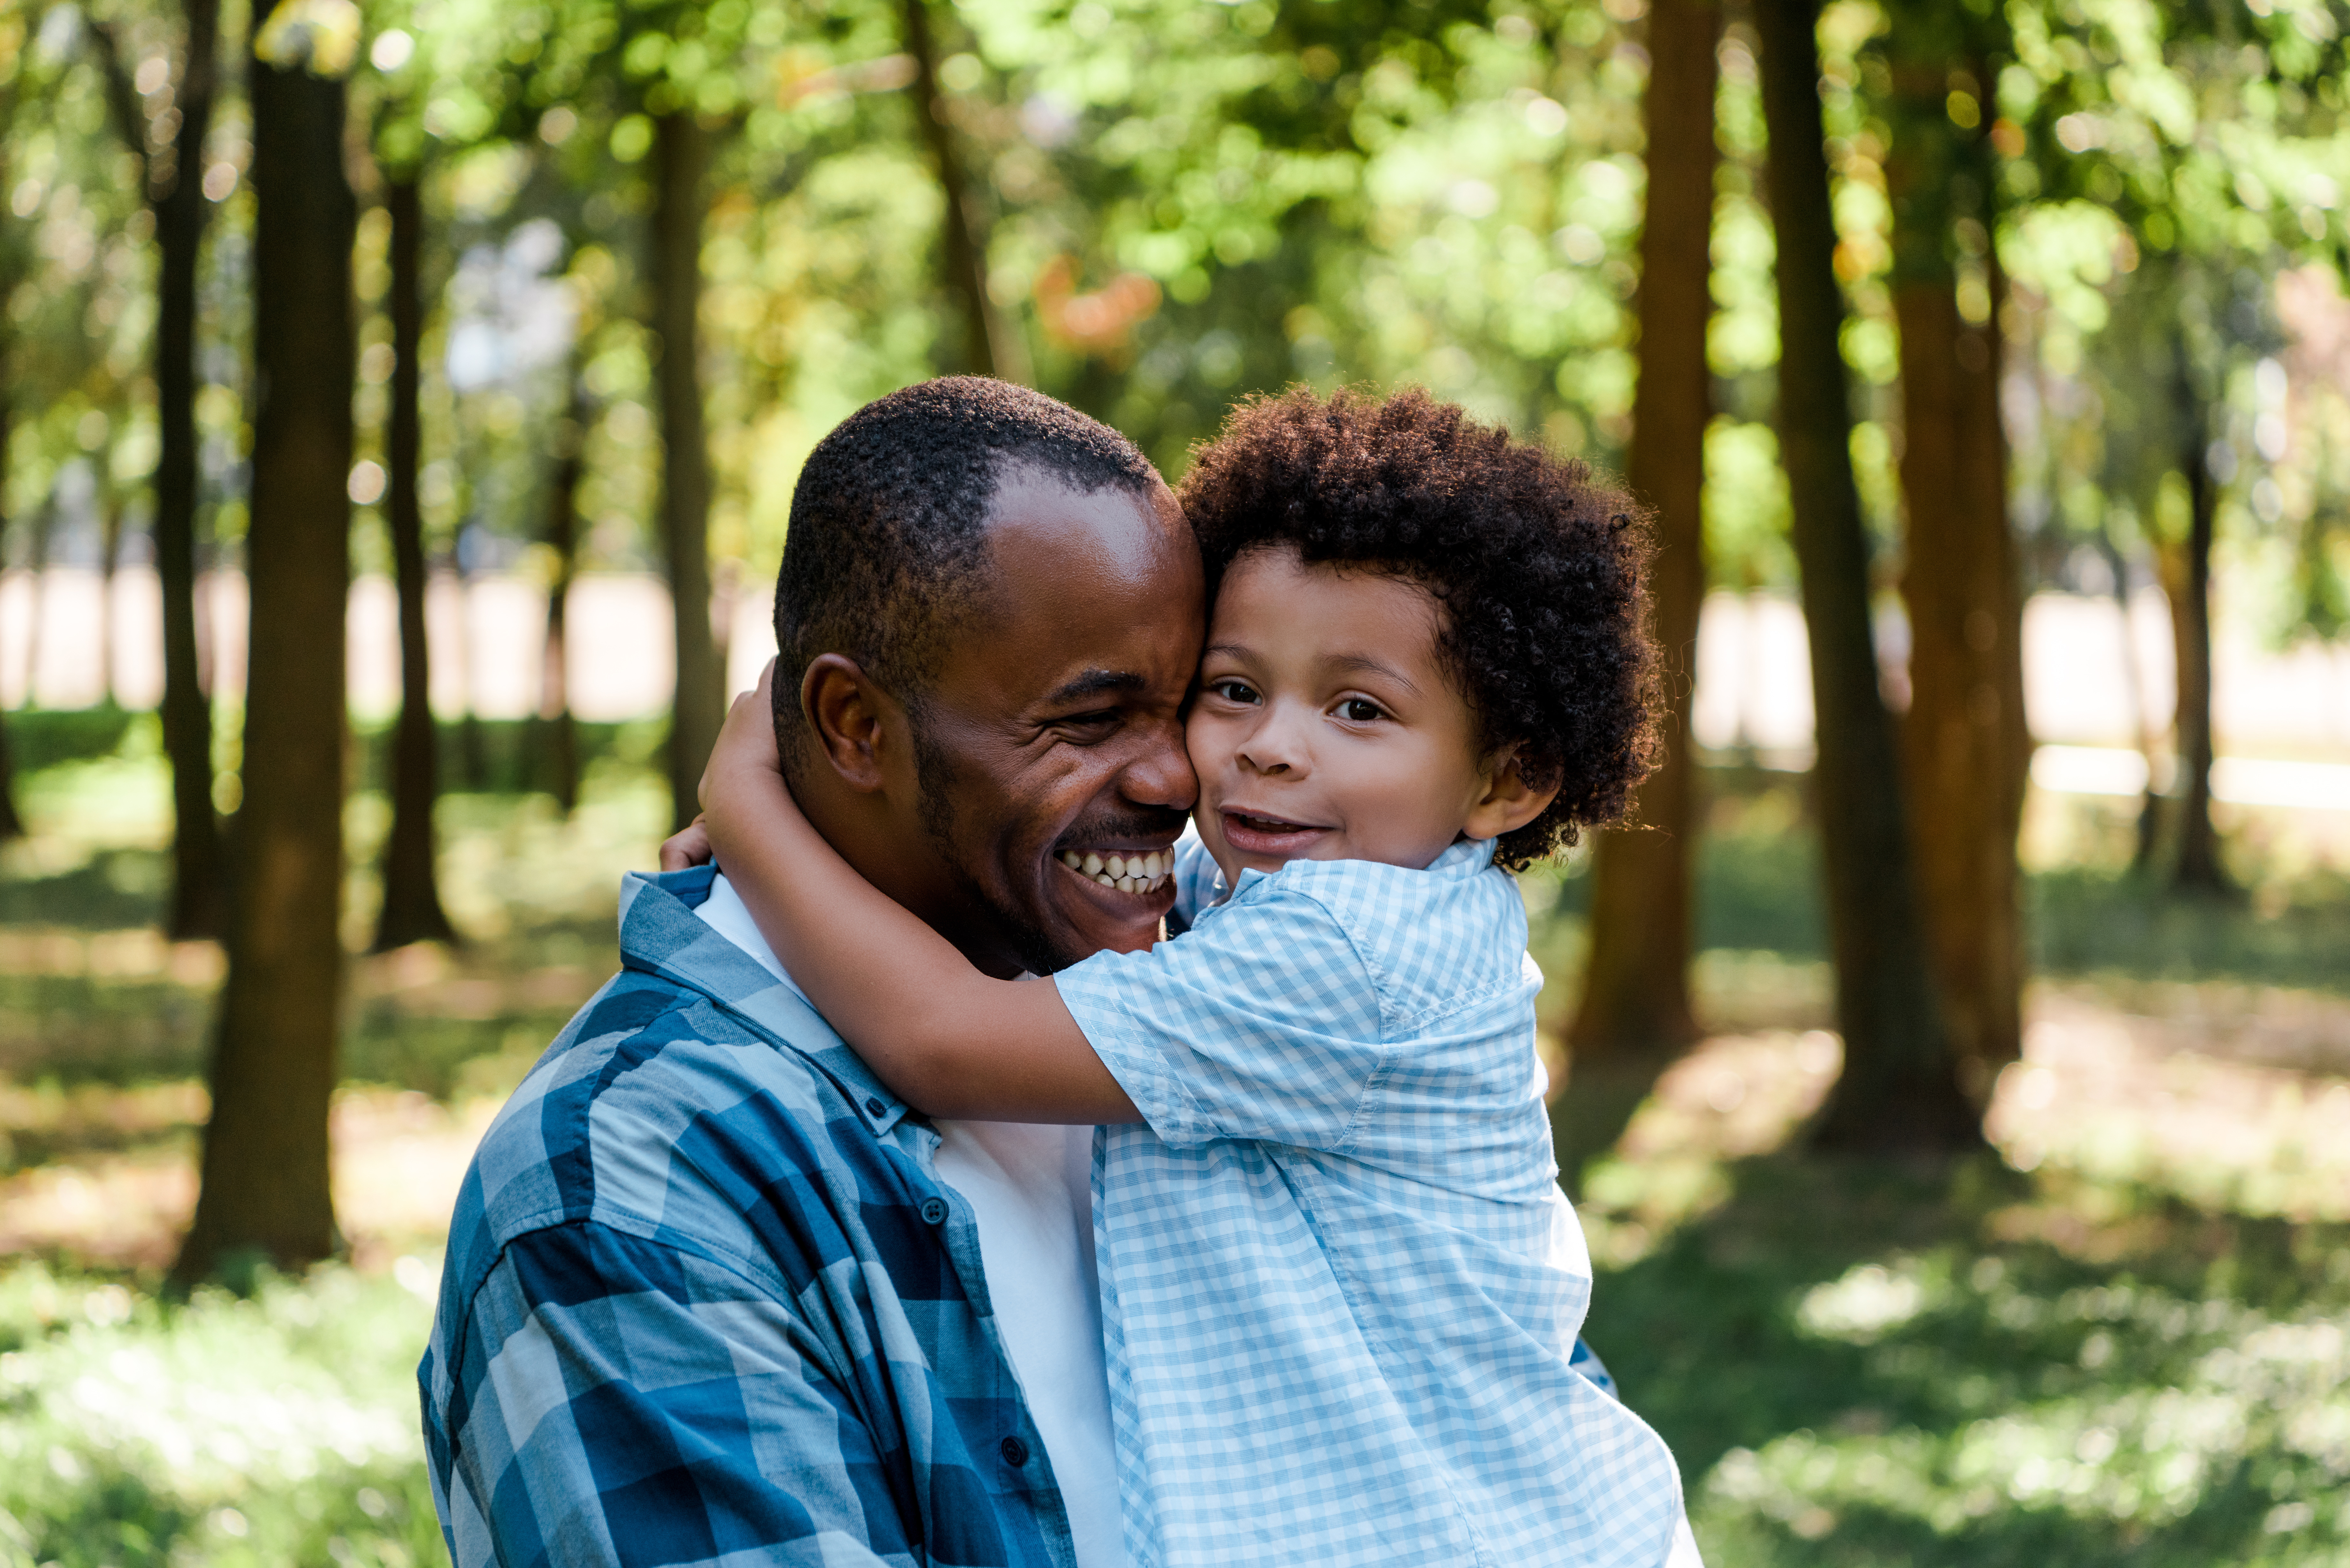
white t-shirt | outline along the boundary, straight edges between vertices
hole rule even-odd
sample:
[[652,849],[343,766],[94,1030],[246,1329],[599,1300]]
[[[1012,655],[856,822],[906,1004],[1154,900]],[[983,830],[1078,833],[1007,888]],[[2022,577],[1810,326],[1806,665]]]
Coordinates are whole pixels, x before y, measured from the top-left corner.
[[[1064,1495],[1078,1568],[1124,1568],[1125,1562],[1096,1271],[1090,1191],[1093,1127],[940,1120],[936,1174],[972,1206],[994,1321]],[[759,931],[746,906],[722,873],[697,911],[703,920],[797,992],[799,989]]]

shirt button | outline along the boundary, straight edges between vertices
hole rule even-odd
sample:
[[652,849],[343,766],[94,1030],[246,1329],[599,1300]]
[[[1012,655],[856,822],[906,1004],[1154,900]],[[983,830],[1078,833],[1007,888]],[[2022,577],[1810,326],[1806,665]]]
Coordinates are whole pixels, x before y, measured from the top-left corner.
[[941,1223],[948,1218],[949,1207],[943,1199],[935,1196],[925,1199],[920,1207],[920,1217],[927,1224],[937,1225]]
[[869,1096],[865,1103],[865,1107],[868,1114],[877,1117],[881,1116],[885,1110],[885,1104],[878,1097]]
[[1024,1442],[1017,1436],[1009,1436],[1002,1440],[1000,1450],[1006,1463],[1015,1469],[1024,1467],[1029,1456],[1029,1450]]

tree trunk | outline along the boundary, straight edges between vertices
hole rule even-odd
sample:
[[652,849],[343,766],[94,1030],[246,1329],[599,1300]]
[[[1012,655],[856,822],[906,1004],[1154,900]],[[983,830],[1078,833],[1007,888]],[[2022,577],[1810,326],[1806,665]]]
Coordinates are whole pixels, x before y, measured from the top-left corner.
[[927,0],[901,0],[905,47],[916,67],[912,88],[917,120],[937,172],[942,199],[941,282],[961,322],[959,354],[942,357],[943,369],[1016,380],[1027,379],[1026,358],[1009,325],[996,309],[989,291],[983,228],[975,209],[973,193],[937,78],[938,55]]
[[1931,976],[1900,789],[1895,727],[1880,696],[1870,619],[1868,546],[1851,462],[1849,389],[1839,341],[1845,306],[1833,267],[1835,234],[1820,111],[1815,0],[1757,0],[1782,347],[1779,373],[1781,444],[1794,503],[1793,533],[1811,650],[1818,752],[1814,780],[1823,832],[1827,904],[1846,1062],[1816,1137],[1823,1147],[1925,1154],[1961,1148],[1981,1139],[1973,1110],[1960,1091]]
[[223,918],[220,835],[212,803],[212,733],[196,633],[194,549],[197,458],[193,420],[196,276],[206,206],[201,190],[201,156],[209,126],[216,66],[219,0],[185,0],[185,55],[172,109],[180,118],[170,148],[155,149],[111,26],[91,28],[116,128],[139,161],[160,253],[155,358],[160,442],[155,477],[154,545],[161,602],[165,681],[161,708],[165,749],[172,765],[174,813],[173,887],[166,929],[174,940],[219,935]]
[[438,898],[433,817],[438,782],[437,735],[431,708],[426,612],[427,576],[418,487],[421,455],[420,395],[423,306],[421,274],[421,202],[416,175],[412,172],[387,183],[384,201],[390,216],[388,304],[394,351],[386,448],[388,465],[386,515],[395,565],[400,639],[402,698],[394,741],[391,826],[382,861],[383,898],[373,950],[382,951],[420,940],[452,941],[455,935]]
[[467,540],[482,524],[470,521],[461,524],[449,557],[456,597],[454,656],[460,707],[457,729],[458,753],[456,773],[463,794],[484,793],[491,787],[487,750],[477,711],[473,706],[475,575],[473,566],[474,546]]
[[682,827],[699,813],[698,787],[723,720],[725,698],[712,636],[707,535],[710,484],[698,358],[701,235],[704,213],[703,188],[710,159],[709,135],[690,112],[673,112],[656,119],[657,185],[651,234],[656,330],[661,345],[659,371],[664,457],[661,515],[662,537],[674,613],[676,684],[667,761],[672,797],[672,827]]
[[[5,545],[6,531],[6,503],[14,387],[7,360],[9,346],[5,337],[0,337],[0,545]],[[0,842],[23,836],[25,828],[14,801],[13,762],[7,746],[5,722],[0,722]],[[0,321],[5,321],[14,288],[0,285]]]
[[577,488],[583,478],[585,430],[588,413],[582,378],[574,365],[568,405],[555,443],[556,461],[548,493],[545,537],[556,565],[548,589],[539,713],[543,777],[567,815],[576,809],[580,781],[576,726],[567,701],[567,597],[576,573]]
[[2210,600],[2210,559],[2214,541],[2217,488],[2208,467],[2209,428],[2182,338],[2176,351],[2175,392],[2180,413],[2181,447],[2178,462],[2189,493],[2189,530],[2184,541],[2168,552],[2165,575],[2177,653],[2177,853],[2172,873],[2174,886],[2182,890],[2225,895],[2234,890],[2220,858],[2218,836],[2211,820],[2210,776],[2214,758],[2213,677]]
[[340,977],[345,729],[345,625],[354,347],[350,309],[350,258],[356,212],[343,168],[345,89],[341,81],[252,58],[249,72],[253,144],[255,408],[247,566],[251,607],[243,803],[234,836],[236,873],[229,953],[212,1070],[213,1112],[204,1140],[201,1199],[174,1274],[184,1283],[254,1258],[292,1267],[329,1255],[339,1246],[329,1187],[328,1120],[336,1067]]
[[1654,508],[1657,552],[1649,582],[1654,629],[1665,664],[1665,749],[1660,766],[1642,784],[1634,811],[1638,826],[1602,834],[1595,850],[1590,950],[1580,1006],[1568,1034],[1579,1071],[1591,1058],[1618,1053],[1651,1055],[1688,1044],[1699,1036],[1687,986],[1690,945],[1690,847],[1698,815],[1690,722],[1696,636],[1705,586],[1701,513],[1705,432],[1711,409],[1706,339],[1711,312],[1710,249],[1716,150],[1713,115],[1721,12],[1714,0],[1656,0],[1648,26],[1650,75],[1645,97],[1648,177],[1641,256],[1639,367],[1627,468],[1632,490]]
[[1962,1083],[1981,1102],[2001,1067],[2021,1057],[2022,955],[2016,847],[2022,798],[2021,602],[2006,503],[2006,445],[1997,401],[2001,356],[1995,286],[1988,319],[1969,324],[1958,308],[1958,222],[1969,216],[1995,231],[1989,207],[1960,212],[1953,192],[1990,189],[1980,138],[1960,132],[1945,108],[1953,62],[1966,59],[1963,12],[1911,3],[1891,29],[1893,151],[1886,170],[1893,213],[1893,301],[1899,330],[1904,439],[1900,474],[1907,520],[1908,559],[1902,587],[1911,628],[1911,704],[1902,735],[1914,852],[1934,966]]
[[101,514],[100,563],[100,592],[98,611],[98,653],[100,706],[116,707],[115,688],[116,683],[114,592],[124,519],[125,501],[119,489],[109,483]]
[[27,557],[30,589],[27,610],[26,682],[22,706],[28,711],[37,706],[37,680],[41,653],[46,633],[47,575],[57,507],[54,480],[49,493],[36,509],[30,525]]
[[222,847],[213,809],[212,713],[200,667],[195,605],[198,456],[194,416],[198,264],[207,205],[201,190],[202,153],[213,108],[219,0],[184,0],[188,39],[176,106],[181,115],[171,184],[151,196],[160,265],[154,354],[160,447],[154,483],[153,543],[161,595],[164,680],[161,713],[165,748],[172,765],[175,828],[167,931],[175,940],[223,934]]
[[[10,346],[6,335],[16,282],[14,275],[0,275],[0,548],[5,548],[7,528],[6,504],[14,389],[8,358]],[[22,836],[25,829],[14,801],[14,769],[6,741],[5,722],[0,722],[0,842]],[[0,150],[9,144],[17,99],[13,88],[0,88]],[[5,174],[5,163],[0,163],[0,174]],[[5,555],[0,555],[0,566],[5,566]]]

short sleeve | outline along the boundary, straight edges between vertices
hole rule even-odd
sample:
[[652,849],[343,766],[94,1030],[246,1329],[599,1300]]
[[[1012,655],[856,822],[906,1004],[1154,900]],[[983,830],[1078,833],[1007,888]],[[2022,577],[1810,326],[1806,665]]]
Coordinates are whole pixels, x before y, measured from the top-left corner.
[[1196,827],[1189,827],[1174,847],[1176,900],[1172,913],[1183,929],[1196,924],[1202,911],[1214,904],[1221,887],[1221,871],[1198,836]]
[[1379,1002],[1370,971],[1338,921],[1320,902],[1269,879],[1246,886],[1236,899],[1207,911],[1191,932],[1140,953],[1099,953],[1055,976],[1063,999],[1098,1054],[1160,1139],[1179,1147],[1224,1138],[1265,1140],[1341,1153],[1388,1061]]

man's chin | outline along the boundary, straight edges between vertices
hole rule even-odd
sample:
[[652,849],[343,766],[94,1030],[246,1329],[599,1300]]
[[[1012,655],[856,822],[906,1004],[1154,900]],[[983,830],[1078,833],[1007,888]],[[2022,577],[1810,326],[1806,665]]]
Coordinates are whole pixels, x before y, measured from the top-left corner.
[[1103,888],[1048,860],[1032,901],[1015,907],[1014,900],[991,896],[976,879],[958,872],[972,899],[988,910],[998,933],[1028,971],[1041,975],[1054,973],[1101,950],[1131,951],[1146,950],[1159,940],[1163,916],[1172,908],[1174,894],[1171,877],[1152,894],[1132,894]]
[[1069,950],[1063,966],[1100,950],[1132,951],[1146,950],[1159,940],[1163,918],[1172,907],[1175,897],[1171,880],[1151,893],[1129,893],[1100,886],[1056,866],[1051,897],[1057,946]]

